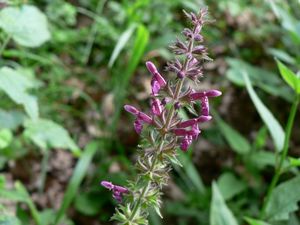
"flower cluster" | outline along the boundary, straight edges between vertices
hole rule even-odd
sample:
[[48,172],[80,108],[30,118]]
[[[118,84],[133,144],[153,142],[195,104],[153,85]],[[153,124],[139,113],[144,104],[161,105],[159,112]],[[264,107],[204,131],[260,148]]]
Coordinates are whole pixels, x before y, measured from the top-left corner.
[[[184,40],[177,39],[171,46],[172,51],[178,56],[174,61],[167,63],[167,71],[175,73],[176,77],[167,81],[165,76],[163,76],[152,62],[146,62],[146,67],[152,76],[151,83],[151,109],[150,113],[145,113],[130,105],[125,105],[124,109],[135,116],[134,127],[136,132],[143,137],[143,141],[137,162],[138,173],[137,178],[133,181],[129,182],[129,188],[120,189],[119,186],[114,185],[106,181],[101,184],[114,192],[113,197],[119,201],[122,199],[122,194],[128,194],[124,206],[120,204],[113,218],[123,224],[147,224],[147,218],[148,212],[147,208],[153,207],[159,214],[161,190],[167,183],[171,160],[176,162],[176,149],[187,151],[194,140],[196,140],[201,132],[200,128],[201,124],[212,119],[209,113],[209,98],[220,96],[221,92],[217,90],[196,91],[188,87],[188,80],[192,80],[196,85],[203,76],[202,62],[208,59],[207,48],[202,44],[204,37],[200,34],[204,24],[207,23],[207,9],[201,9],[198,14],[184,12],[187,17],[191,22],[192,28],[185,28],[182,33],[184,37]],[[178,111],[193,107],[199,103],[201,110],[195,118],[186,119],[180,118]]]

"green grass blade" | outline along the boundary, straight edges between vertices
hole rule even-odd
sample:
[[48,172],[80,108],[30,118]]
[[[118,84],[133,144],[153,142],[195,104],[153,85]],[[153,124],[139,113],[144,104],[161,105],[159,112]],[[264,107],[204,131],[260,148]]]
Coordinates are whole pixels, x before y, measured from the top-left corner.
[[125,46],[132,35],[134,30],[135,30],[136,26],[134,23],[133,25],[129,26],[121,35],[114,49],[108,64],[109,68],[111,68],[122,50]]
[[116,108],[114,116],[112,120],[113,121],[112,123],[111,130],[113,133],[116,128],[117,123],[119,119],[122,107],[127,94],[127,89],[128,83],[133,74],[137,67],[144,53],[149,40],[149,32],[147,28],[143,25],[139,25],[137,29],[137,33],[134,44],[130,59],[126,70],[122,76],[119,76],[115,79],[119,79],[115,89],[114,93],[116,97],[115,100],[115,108]]
[[60,220],[61,220],[72,201],[79,188],[80,184],[82,181],[84,177],[94,155],[99,145],[100,144],[96,142],[92,142],[87,145],[78,162],[76,166],[73,174],[70,181],[63,199],[62,205],[61,206],[56,217],[54,225],[55,225],[59,224]]

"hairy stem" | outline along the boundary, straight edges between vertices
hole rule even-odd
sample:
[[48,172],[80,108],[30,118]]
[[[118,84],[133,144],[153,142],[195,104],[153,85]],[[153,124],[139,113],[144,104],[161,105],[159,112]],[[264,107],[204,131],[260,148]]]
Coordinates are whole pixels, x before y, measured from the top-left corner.
[[[142,190],[141,194],[138,199],[137,202],[134,207],[130,217],[129,219],[130,221],[134,218],[137,211],[142,203],[142,200],[147,192],[148,192],[149,187],[151,184],[151,180],[149,180],[147,184]],[[157,161],[158,156],[161,152],[163,148],[163,146],[166,140],[167,136],[165,133],[162,138],[162,140],[159,146],[158,150],[155,155],[153,161],[151,165],[150,172],[150,174],[153,170]],[[165,124],[164,127],[168,129],[172,120],[175,110],[174,103],[173,105],[169,112],[168,113],[167,119]],[[182,79],[177,83],[175,91],[174,99],[177,99],[180,93],[181,89],[183,85],[184,79]]]
[[288,153],[290,136],[291,136],[291,132],[293,127],[294,121],[299,103],[300,99],[300,95],[298,94],[295,98],[295,99],[291,108],[288,120],[285,131],[285,137],[284,144],[281,156],[278,165],[275,170],[275,174],[273,177],[270,185],[267,192],[267,195],[263,204],[260,216],[262,218],[264,218],[266,213],[266,208],[270,200],[273,191],[277,184],[281,174],[283,165]]

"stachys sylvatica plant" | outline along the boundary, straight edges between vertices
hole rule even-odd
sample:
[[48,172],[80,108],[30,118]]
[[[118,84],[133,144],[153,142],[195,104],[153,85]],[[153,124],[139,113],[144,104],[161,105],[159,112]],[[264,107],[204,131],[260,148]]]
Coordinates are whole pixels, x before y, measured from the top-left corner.
[[[186,16],[191,23],[191,28],[185,28],[182,32],[184,40],[177,39],[171,46],[172,51],[178,56],[175,60],[167,63],[167,70],[175,74],[174,78],[170,80],[166,80],[164,76],[160,73],[154,64],[150,61],[146,62],[146,66],[152,76],[151,85],[151,109],[149,113],[145,113],[131,105],[125,105],[124,109],[135,117],[134,126],[135,130],[143,139],[142,143],[139,147],[139,154],[136,165],[138,173],[135,179],[129,182],[127,187],[118,186],[108,181],[102,181],[101,185],[112,191],[112,195],[119,203],[115,213],[112,218],[119,224],[128,225],[148,224],[148,209],[153,207],[160,216],[162,188],[167,185],[171,168],[171,162],[178,162],[176,153],[179,149],[185,152],[201,132],[200,128],[202,123],[209,121],[212,118],[209,113],[209,98],[220,96],[221,92],[217,90],[195,90],[187,86],[187,80],[191,80],[197,84],[203,76],[202,62],[210,58],[207,55],[207,48],[202,44],[203,40],[201,33],[203,26],[209,21],[207,18],[207,9],[201,9],[198,14],[184,12]],[[185,107],[190,108],[195,106],[198,101],[200,104],[200,111],[197,117],[184,120],[178,114],[179,109]]]

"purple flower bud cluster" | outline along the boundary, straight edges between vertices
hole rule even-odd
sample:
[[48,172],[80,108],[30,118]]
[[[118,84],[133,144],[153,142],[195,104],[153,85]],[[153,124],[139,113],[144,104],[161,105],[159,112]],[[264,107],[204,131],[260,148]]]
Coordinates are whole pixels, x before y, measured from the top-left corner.
[[[136,119],[134,123],[135,130],[140,134],[143,128],[142,124],[146,123],[151,125],[158,130],[162,130],[167,129],[167,132],[172,131],[176,137],[182,137],[179,145],[182,150],[186,151],[194,139],[195,141],[200,133],[199,124],[207,121],[212,118],[209,114],[209,98],[219,96],[223,93],[217,90],[211,90],[198,92],[191,90],[185,94],[177,93],[177,97],[173,90],[172,81],[166,82],[165,78],[160,73],[156,67],[151,61],[146,62],[146,67],[152,75],[151,85],[152,93],[151,109],[152,113],[151,119],[148,115],[135,109],[133,106],[125,105],[125,110],[135,115]],[[193,29],[185,28],[182,33],[186,39],[185,41],[178,40],[170,47],[176,55],[184,55],[186,60],[175,59],[174,61],[167,64],[167,70],[175,73],[180,80],[187,78],[197,82],[203,73],[202,71],[201,60],[207,56],[207,50],[205,46],[199,43],[204,41],[203,37],[200,33],[205,22],[207,11],[204,9],[197,15],[193,13],[185,13],[188,18],[190,19],[193,25]],[[175,111],[179,109],[183,105],[189,105],[196,101],[200,101],[201,105],[201,115],[197,118],[178,123],[176,123],[176,120],[181,118],[171,118],[171,124],[165,125],[167,115],[165,105],[169,102],[173,102]],[[188,102],[182,100],[185,96]],[[158,95],[163,98],[159,100]],[[162,89],[166,90],[162,93],[161,93]],[[147,116],[147,119],[143,118]]]
[[124,194],[128,194],[129,192],[127,188],[121,186],[115,185],[108,181],[103,181],[102,180],[101,185],[104,187],[112,191],[113,191],[113,198],[117,200],[120,204],[122,201],[122,195]]

